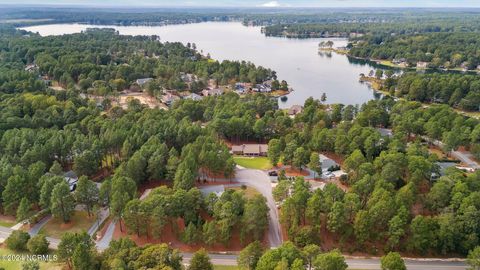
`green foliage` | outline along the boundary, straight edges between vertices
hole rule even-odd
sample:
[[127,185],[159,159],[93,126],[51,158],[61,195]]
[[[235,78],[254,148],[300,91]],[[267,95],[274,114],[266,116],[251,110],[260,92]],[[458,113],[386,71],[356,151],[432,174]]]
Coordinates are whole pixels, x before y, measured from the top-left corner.
[[244,269],[252,270],[256,269],[257,264],[260,258],[264,252],[264,248],[260,242],[258,241],[254,241],[245,247],[240,253],[237,260],[238,261],[238,265]]
[[52,191],[50,206],[51,210],[53,216],[57,218],[61,218],[64,223],[69,222],[75,207],[75,201],[73,197],[70,193],[70,189],[68,185],[64,180],[58,184],[55,185]]
[[7,247],[12,250],[17,251],[23,251],[27,250],[27,243],[30,239],[30,235],[26,232],[20,231],[17,230],[12,232],[5,242]]
[[29,239],[27,243],[27,247],[29,251],[33,254],[44,254],[48,253],[49,245],[49,243],[44,235],[36,235]]
[[393,252],[391,252],[381,258],[381,266],[382,270],[405,270],[407,269],[403,260],[399,253]]
[[23,197],[21,201],[19,206],[17,210],[16,216],[16,220],[19,222],[25,220],[29,217],[31,207],[30,203],[27,198]]
[[348,266],[345,261],[345,259],[341,253],[337,250],[335,250],[330,252],[318,255],[314,262],[315,269],[324,270],[346,270]]
[[193,254],[193,256],[188,267],[188,270],[213,270],[213,266],[208,255],[208,254],[205,249],[201,249]]

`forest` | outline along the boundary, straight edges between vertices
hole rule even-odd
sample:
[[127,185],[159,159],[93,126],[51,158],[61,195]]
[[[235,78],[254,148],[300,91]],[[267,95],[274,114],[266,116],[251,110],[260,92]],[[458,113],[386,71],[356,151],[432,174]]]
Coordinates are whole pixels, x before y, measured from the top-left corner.
[[[387,99],[382,101],[372,101],[364,105],[358,110],[337,105],[331,114],[325,113],[320,102],[310,100],[306,102],[304,112],[294,121],[301,128],[270,142],[269,157],[274,162],[278,162],[278,156],[283,156],[283,162],[299,168],[310,165],[310,152],[332,152],[345,157],[343,169],[349,174],[340,181],[348,188],[344,189],[333,183],[329,183],[322,189],[311,190],[310,185],[300,177],[294,180],[281,176],[280,182],[274,190],[274,196],[281,204],[281,221],[288,233],[289,239],[301,247],[313,244],[322,245],[324,236],[330,235],[342,250],[352,252],[365,249],[374,254],[391,251],[409,252],[415,254],[466,254],[478,245],[479,228],[474,221],[479,209],[473,202],[479,191],[478,184],[480,173],[466,174],[455,169],[449,170],[440,179],[432,181],[431,173],[439,170],[437,163],[438,157],[427,150],[428,142],[422,142],[421,136],[443,140],[446,152],[461,146],[478,148],[480,127],[478,121],[458,115],[445,106],[422,108],[419,103],[402,101],[397,103]],[[395,134],[391,137],[382,136],[374,127],[390,127]]]
[[480,41],[476,32],[456,32],[452,33],[444,32],[440,33],[429,33],[405,35],[370,35],[357,39],[349,54],[356,57],[374,59],[390,60],[397,59],[403,59],[408,65],[413,66],[419,62],[428,62],[428,67],[435,68],[446,68],[450,69],[457,68],[461,68],[469,70],[475,70],[480,63],[478,52]]
[[[478,76],[472,75],[445,73],[438,73],[424,74],[409,72],[411,73],[405,73],[398,77],[394,77],[387,75],[383,85],[384,90],[395,96],[425,103],[438,103],[447,104],[453,107],[461,109],[465,111],[480,111],[480,82]],[[384,72],[390,74],[392,73]]]

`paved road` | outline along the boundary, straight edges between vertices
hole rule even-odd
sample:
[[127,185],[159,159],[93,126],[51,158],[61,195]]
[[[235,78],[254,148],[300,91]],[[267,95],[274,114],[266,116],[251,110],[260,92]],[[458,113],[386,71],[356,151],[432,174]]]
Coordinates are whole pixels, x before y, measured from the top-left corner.
[[[469,152],[466,153],[458,151],[454,151],[450,154],[454,157],[467,165],[467,166],[476,170],[480,170],[480,164],[474,160],[473,161],[472,154]],[[423,139],[429,141],[435,145],[443,149],[444,143],[438,140],[432,140],[430,139],[426,136],[422,136]]]
[[32,227],[30,229],[28,232],[31,236],[34,236],[38,234],[41,229],[52,217],[51,215],[47,215]]
[[102,251],[106,249],[109,245],[113,238],[113,234],[115,230],[116,221],[112,221],[108,226],[106,231],[102,238],[98,241],[96,242],[96,246],[98,250]]
[[236,172],[236,176],[234,181],[252,187],[256,189],[267,199],[267,203],[270,210],[269,213],[269,224],[268,239],[271,247],[279,247],[282,243],[282,238],[278,215],[278,211],[273,198],[272,193],[272,189],[271,182],[269,176],[265,172],[258,170],[247,169],[241,168],[237,168]]
[[[462,262],[452,261],[430,260],[414,260],[408,259],[404,261],[406,262],[407,269],[412,270],[463,270],[467,269],[466,263]],[[351,269],[374,270],[380,270],[380,259],[346,259],[348,265]],[[209,254],[213,264],[218,265],[237,265],[237,255],[231,255]],[[184,263],[188,264],[192,257],[192,253],[184,253],[183,255]]]

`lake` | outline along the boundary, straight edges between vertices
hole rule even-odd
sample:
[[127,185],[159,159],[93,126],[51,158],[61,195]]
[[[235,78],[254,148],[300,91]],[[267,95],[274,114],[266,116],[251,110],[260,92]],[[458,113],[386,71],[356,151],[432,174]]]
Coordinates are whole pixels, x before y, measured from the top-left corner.
[[304,101],[311,96],[319,100],[323,92],[327,94],[327,103],[360,104],[375,98],[376,94],[367,85],[359,83],[359,73],[368,74],[374,67],[362,61],[350,61],[345,55],[318,53],[318,43],[324,40],[331,40],[335,42],[335,47],[347,45],[347,39],[291,39],[275,37],[267,37],[261,33],[261,27],[246,27],[237,22],[209,22],[204,23],[153,27],[147,26],[107,26],[72,24],[66,24],[44,25],[21,28],[29,31],[36,32],[43,36],[77,33],[92,27],[104,27],[115,28],[120,34],[131,35],[159,35],[162,41],[193,43],[205,54],[209,53],[216,60],[245,60],[276,71],[280,80],[286,80],[294,90],[288,97],[288,101],[280,103],[280,107],[286,108],[296,104],[303,105]]

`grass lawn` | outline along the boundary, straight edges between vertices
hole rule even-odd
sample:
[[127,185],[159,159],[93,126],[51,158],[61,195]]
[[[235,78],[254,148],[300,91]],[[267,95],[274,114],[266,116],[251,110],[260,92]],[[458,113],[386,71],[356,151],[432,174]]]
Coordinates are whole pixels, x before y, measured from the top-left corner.
[[214,270],[237,270],[239,269],[238,266],[228,266],[218,265],[214,265]]
[[251,169],[267,170],[272,168],[273,167],[270,161],[265,157],[252,157],[234,156],[234,161],[240,166]]
[[[20,261],[14,261],[0,260],[0,267],[1,267],[7,270],[21,270],[22,268],[22,262]],[[40,269],[45,270],[51,270],[49,269],[56,270],[60,270],[64,267],[62,263],[48,262],[41,262],[40,265]],[[27,255],[29,253],[21,253],[15,252],[3,247],[0,247],[0,256],[9,255],[14,255],[23,254]]]
[[62,220],[57,218],[53,218],[40,230],[40,234],[43,234],[51,237],[60,239],[62,235],[66,232],[76,232],[87,231],[95,221],[94,217],[88,217],[87,212],[83,211],[75,211],[73,215],[69,224],[63,224]]
[[0,226],[7,227],[11,227],[16,224],[13,222],[8,221],[0,220]]
[[242,187],[231,187],[233,188],[228,188],[230,189],[237,190],[235,191],[240,191],[244,192],[246,198],[250,199],[257,195],[260,195],[260,191],[259,193],[256,189],[250,187],[246,187],[246,189],[242,189]]

